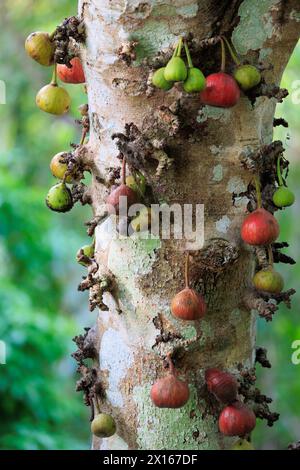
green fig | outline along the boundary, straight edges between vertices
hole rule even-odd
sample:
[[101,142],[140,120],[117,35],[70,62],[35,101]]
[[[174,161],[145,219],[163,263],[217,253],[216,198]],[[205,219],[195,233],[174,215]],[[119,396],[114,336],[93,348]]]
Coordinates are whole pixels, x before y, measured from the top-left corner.
[[171,89],[173,87],[173,83],[166,80],[164,76],[165,68],[166,67],[162,67],[155,71],[152,78],[152,84],[156,87],[163,90],[167,91]]
[[53,64],[54,60],[54,53],[55,49],[54,44],[51,40],[49,34],[45,32],[34,32],[28,36],[25,42],[25,49],[29,56],[40,64],[44,66],[49,66]]
[[38,93],[36,97],[36,103],[39,108],[44,111],[51,114],[58,115],[62,115],[68,112],[71,103],[71,99],[67,91],[63,88],[54,83],[50,83],[42,88]]
[[[68,169],[68,165],[64,161],[65,156],[69,155],[68,154],[67,152],[60,152],[53,157],[50,163],[50,169],[54,177],[59,178],[57,179],[63,180]],[[68,184],[72,182],[72,176],[68,175],[65,180]]]
[[164,77],[166,81],[171,82],[176,82],[185,81],[187,77],[188,71],[187,73],[187,68],[184,61],[181,57],[173,57],[168,63],[164,71]]
[[253,283],[256,289],[266,292],[276,294],[280,293],[283,289],[284,285],[284,281],[281,275],[277,272],[271,268],[267,268],[269,269],[264,269],[259,271],[254,275],[253,279]]
[[261,75],[258,69],[255,67],[251,65],[247,64],[248,65],[240,65],[234,72],[234,77],[235,79],[243,90],[248,90],[254,87],[260,83],[261,79]]
[[286,187],[285,186],[281,186],[274,192],[273,197],[273,202],[278,208],[284,207],[292,206],[295,200],[295,196],[293,192]]
[[200,69],[194,67],[188,69],[188,73],[187,78],[184,83],[183,86],[184,90],[188,93],[198,92],[202,91],[205,87],[205,82],[206,84],[205,78],[203,74]]
[[134,218],[131,222],[132,229],[136,232],[141,232],[145,231],[149,229],[151,225],[151,210],[152,209],[144,207],[140,212],[138,216]]
[[231,450],[255,450],[253,446],[250,442],[245,439],[240,439],[232,446]]
[[110,415],[102,413],[100,413],[96,415],[91,424],[91,430],[93,434],[97,437],[102,438],[107,438],[115,434],[116,430],[116,424],[114,420]]
[[47,195],[46,199],[46,203],[49,208],[54,211],[59,212],[65,212],[69,211],[73,207],[73,203],[72,196],[71,192],[66,185],[62,182],[55,185],[55,186],[51,187]]
[[126,185],[136,192],[140,197],[144,196],[146,189],[146,180],[143,174],[137,171],[136,171],[134,175],[130,175],[126,177]]
[[94,244],[90,245],[85,245],[78,250],[76,257],[77,262],[83,266],[87,266],[87,264],[85,261],[81,260],[82,255],[83,255],[89,258],[93,258],[94,256],[95,249]]

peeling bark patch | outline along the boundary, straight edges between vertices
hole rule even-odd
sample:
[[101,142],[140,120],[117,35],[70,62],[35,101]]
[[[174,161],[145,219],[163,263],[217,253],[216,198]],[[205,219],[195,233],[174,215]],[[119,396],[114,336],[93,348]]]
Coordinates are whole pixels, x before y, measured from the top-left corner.
[[244,192],[247,190],[247,186],[245,183],[241,178],[237,177],[232,177],[228,182],[227,187],[227,191],[231,192],[229,193],[234,193],[239,194]]
[[[273,22],[270,14],[268,15],[269,10],[273,5],[278,3],[278,0],[244,0],[241,5],[238,12],[240,19],[238,26],[234,30],[232,36],[232,41],[234,46],[238,53],[245,55],[250,50],[257,50],[261,48],[266,40],[272,37],[273,31]],[[254,10],[256,14],[252,14]]]
[[102,440],[100,450],[128,450],[128,444],[120,437],[116,434],[109,438],[103,439]]
[[213,168],[213,176],[212,180],[215,182],[219,182],[222,181],[223,177],[223,168],[221,164],[217,165]]
[[[164,449],[181,450],[213,450],[219,448],[218,435],[216,432],[216,422],[212,416],[205,416],[205,433],[202,429],[203,422],[201,408],[203,412],[205,406],[205,402],[200,408],[196,390],[190,387],[191,394],[188,403],[183,407],[179,409],[166,409],[156,408],[152,403],[149,396],[150,390],[150,385],[135,387],[133,391],[133,398],[137,406],[138,412],[138,421],[137,436],[138,444],[140,449],[153,449],[160,450]],[[180,426],[173,426],[176,422],[180,423]],[[159,432],[155,431],[159,428]]]
[[221,219],[216,222],[216,229],[221,233],[227,233],[229,227],[231,223],[230,219],[226,216],[223,216]]
[[120,407],[124,405],[122,394],[119,385],[121,380],[125,378],[127,372],[133,363],[134,359],[133,354],[129,347],[125,343],[119,332],[111,328],[105,331],[102,337],[99,355],[100,366],[101,370],[108,370],[109,373],[108,380],[109,387],[106,391],[107,396],[112,406]]
[[228,109],[214,107],[206,105],[199,110],[197,118],[196,117],[197,122],[202,123],[210,119],[216,120],[220,120],[220,121],[225,123],[228,122],[231,115],[231,111]]

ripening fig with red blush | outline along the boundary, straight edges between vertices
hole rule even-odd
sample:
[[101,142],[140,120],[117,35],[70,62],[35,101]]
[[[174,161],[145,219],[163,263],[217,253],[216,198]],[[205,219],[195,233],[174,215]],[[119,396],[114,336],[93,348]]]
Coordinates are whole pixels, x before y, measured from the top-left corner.
[[73,84],[78,84],[85,83],[85,77],[83,69],[82,64],[79,58],[75,57],[70,61],[71,65],[71,67],[66,66],[68,65],[61,64],[57,64],[57,73],[60,80],[66,83]]
[[253,411],[241,402],[237,401],[225,407],[221,413],[219,419],[219,429],[224,435],[229,436],[236,436],[243,437],[251,432],[255,428],[256,422],[256,417]]
[[269,212],[262,208],[258,208],[247,216],[244,221],[242,225],[241,232],[241,236],[244,242],[250,245],[254,245],[258,246],[263,245],[267,245],[272,243],[278,238],[280,231],[279,225],[277,221],[273,215]]

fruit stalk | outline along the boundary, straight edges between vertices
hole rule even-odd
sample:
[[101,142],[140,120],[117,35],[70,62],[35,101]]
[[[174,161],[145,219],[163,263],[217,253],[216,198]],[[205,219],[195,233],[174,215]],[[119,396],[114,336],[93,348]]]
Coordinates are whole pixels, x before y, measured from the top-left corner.
[[57,80],[57,65],[55,62],[54,67],[52,78],[51,81],[51,85],[57,86],[58,85]]
[[221,72],[225,72],[226,60],[226,55],[224,42],[221,36],[220,40],[221,46]]
[[274,262],[272,246],[271,244],[269,245],[268,246],[268,263],[270,268],[272,269],[273,267]]
[[281,155],[280,155],[277,160],[277,175],[279,186],[283,186],[283,180],[281,170]]
[[185,271],[185,287],[188,288],[190,287],[189,270],[189,261],[190,255],[188,251],[186,254]]
[[185,42],[184,44],[186,55],[187,56],[188,66],[189,68],[193,68],[193,64],[190,52],[187,44]]
[[261,186],[258,176],[255,176],[254,179],[256,191],[257,203],[257,209],[258,209],[262,208],[262,203]]
[[221,36],[221,40],[222,39],[224,40],[226,44],[230,54],[233,60],[237,66],[238,66],[242,65],[237,56],[234,52],[232,47],[231,46],[229,42],[225,36]]

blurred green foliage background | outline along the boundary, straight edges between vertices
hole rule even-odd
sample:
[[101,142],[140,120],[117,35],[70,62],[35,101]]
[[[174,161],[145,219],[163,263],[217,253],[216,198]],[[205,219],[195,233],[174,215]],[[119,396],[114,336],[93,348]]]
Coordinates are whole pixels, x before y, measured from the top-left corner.
[[[76,250],[88,240],[83,224],[90,216],[89,209],[78,206],[65,216],[47,210],[44,201],[47,190],[54,182],[49,170],[50,159],[57,151],[68,150],[70,142],[78,142],[80,130],[74,123],[74,118],[78,118],[77,106],[87,101],[81,86],[67,86],[73,99],[72,112],[66,117],[56,119],[39,111],[35,104],[35,93],[51,79],[51,70],[40,66],[29,59],[24,52],[24,40],[30,32],[37,30],[52,31],[63,18],[76,13],[76,2],[71,0],[20,0],[2,0],[0,23],[0,79],[6,83],[7,105],[0,105],[0,292],[0,339],[7,344],[7,365],[0,365],[0,449],[87,449],[90,445],[88,410],[83,406],[80,394],[75,393],[75,364],[69,355],[75,348],[70,339],[95,320],[87,311],[87,296],[76,292],[76,287],[84,271],[75,261]],[[281,413],[281,420],[269,429],[265,423],[260,423],[253,435],[256,448],[285,449],[290,442],[300,439],[300,367],[291,363],[291,343],[300,337],[299,311],[300,291],[295,297],[291,311],[282,306],[271,325],[258,319],[258,345],[267,347],[274,368],[259,370],[258,384],[264,392],[274,398],[273,409]],[[300,190],[297,184],[300,179],[300,106],[291,95],[277,108],[277,115],[287,118],[290,125],[288,129],[276,128],[275,138],[282,138],[287,150],[286,157],[292,162],[288,185],[296,193],[297,203],[291,208],[281,212],[279,217],[282,231],[281,239],[290,242],[289,254],[300,261],[299,225]],[[290,90],[299,76],[300,64],[300,45],[295,51],[285,72],[282,85]],[[284,276],[287,287],[297,287],[300,277],[300,262],[295,266],[280,265],[278,269]]]

